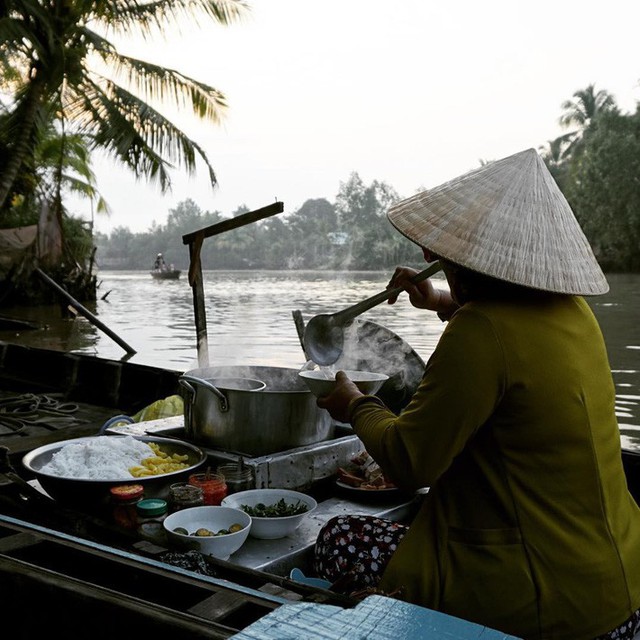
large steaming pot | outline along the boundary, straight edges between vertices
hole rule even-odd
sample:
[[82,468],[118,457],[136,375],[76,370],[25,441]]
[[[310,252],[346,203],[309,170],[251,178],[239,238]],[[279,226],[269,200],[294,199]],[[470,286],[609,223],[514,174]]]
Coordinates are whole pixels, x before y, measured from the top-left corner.
[[[184,401],[185,430],[188,438],[197,443],[253,456],[265,455],[330,439],[333,435],[335,424],[326,410],[317,407],[315,398],[298,375],[298,369],[260,366],[228,366],[195,369],[186,372],[179,380]],[[251,382],[245,389],[233,384],[224,389],[224,380],[232,378],[264,381],[265,387],[261,390]]]

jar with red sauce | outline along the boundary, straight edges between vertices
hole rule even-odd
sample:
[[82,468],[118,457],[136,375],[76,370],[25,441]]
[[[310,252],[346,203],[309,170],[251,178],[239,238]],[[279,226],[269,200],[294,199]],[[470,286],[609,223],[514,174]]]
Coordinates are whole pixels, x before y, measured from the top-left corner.
[[204,505],[220,505],[221,501],[227,496],[227,486],[224,476],[220,474],[207,471],[206,473],[194,474],[190,475],[188,480],[189,484],[202,488]]
[[116,524],[124,529],[131,530],[135,530],[138,525],[138,520],[136,507],[137,503],[141,501],[144,496],[144,487],[140,484],[126,484],[110,487],[110,500],[112,507],[113,518]]

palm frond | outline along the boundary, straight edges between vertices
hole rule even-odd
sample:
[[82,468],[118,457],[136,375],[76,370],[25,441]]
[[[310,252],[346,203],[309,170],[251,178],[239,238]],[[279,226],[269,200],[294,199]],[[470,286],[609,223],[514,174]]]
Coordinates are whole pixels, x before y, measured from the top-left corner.
[[118,32],[129,32],[133,29],[138,29],[142,35],[149,35],[153,29],[161,29],[169,22],[178,22],[183,18],[192,19],[202,15],[213,19],[221,24],[229,24],[233,21],[242,18],[249,10],[248,4],[243,0],[157,0],[153,2],[107,1],[98,3],[99,7],[93,14],[93,19]]
[[211,120],[216,123],[220,122],[227,107],[226,99],[223,93],[211,86],[184,75],[178,71],[112,52],[105,52],[105,60],[111,63],[116,77],[123,78],[143,99],[164,102],[168,101],[180,107],[185,107],[191,110],[198,118]]
[[601,113],[617,110],[615,99],[611,94],[604,90],[595,91],[595,85],[591,84],[584,89],[575,91],[572,97],[575,99],[565,101],[561,104],[561,108],[565,111],[559,119],[559,123],[564,127],[576,125],[582,129],[590,125]]
[[62,178],[65,188],[69,191],[87,199],[95,202],[97,212],[107,214],[111,213],[110,206],[92,183],[79,178],[77,175],[64,173]]
[[[169,102],[181,108],[187,108],[199,118],[219,122],[227,108],[225,96],[215,88],[176,71],[119,54],[111,42],[93,29],[96,25],[129,34],[137,27],[145,36],[155,27],[161,31],[169,24],[204,15],[224,25],[242,17],[250,10],[243,0],[0,0],[0,84],[5,89],[10,86],[10,101],[0,119],[0,138],[4,151],[0,158],[0,207],[7,201],[17,177],[39,170],[34,163],[37,146],[46,140],[46,126],[54,121],[71,122],[71,131],[92,136],[90,142],[78,140],[77,149],[68,133],[62,143],[67,145],[68,157],[44,146],[38,153],[52,155],[44,164],[42,186],[53,176],[59,187],[61,170],[67,170],[80,180],[93,181],[88,158],[83,156],[83,144],[102,148],[132,169],[135,175],[158,181],[164,191],[170,188],[170,170],[176,165],[195,173],[197,159],[206,163],[212,185],[216,183],[215,174],[204,150],[157,110],[157,103]],[[94,52],[109,66],[113,80],[93,73],[91,63]]]
[[10,3],[16,7],[9,17],[0,20],[0,43],[11,52],[20,54],[33,65],[37,63],[45,67],[50,67],[55,60],[65,54],[65,42],[59,30],[60,26],[52,17],[52,10],[46,3],[24,0],[20,2],[14,0]]
[[196,155],[207,165],[212,185],[216,184],[215,173],[204,151],[168,119],[141,99],[114,83],[104,80],[104,87],[94,83],[87,83],[78,95],[75,105],[67,110],[71,116],[90,113],[92,118],[76,121],[84,133],[90,134],[96,145],[104,147],[133,170],[137,176],[144,175],[150,179],[158,181],[163,191],[169,190],[171,183],[168,170],[174,166],[182,166],[190,173],[196,173]]

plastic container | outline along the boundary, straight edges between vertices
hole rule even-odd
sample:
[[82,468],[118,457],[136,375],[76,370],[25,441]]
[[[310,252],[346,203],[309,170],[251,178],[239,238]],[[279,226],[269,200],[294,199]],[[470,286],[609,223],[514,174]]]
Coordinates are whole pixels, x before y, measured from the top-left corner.
[[185,482],[172,484],[169,489],[168,498],[169,513],[173,513],[182,509],[204,505],[204,496],[202,488]]
[[166,540],[163,523],[168,514],[168,505],[167,501],[158,498],[142,499],[136,504],[137,522],[137,526],[138,534],[143,538],[158,543],[164,543]]
[[227,494],[227,487],[224,476],[220,474],[207,472],[208,473],[192,474],[189,478],[189,484],[202,488],[203,494],[204,505],[211,506],[218,506]]
[[138,525],[138,517],[136,509],[137,504],[144,498],[144,489],[143,485],[137,484],[126,484],[124,485],[118,485],[110,488],[110,501],[112,508],[112,513],[114,521],[118,526],[128,530],[135,530]]
[[217,468],[217,472],[223,476],[227,485],[227,494],[232,494],[237,492],[255,488],[255,483],[251,467],[244,465],[241,460],[238,464],[229,464],[221,465]]

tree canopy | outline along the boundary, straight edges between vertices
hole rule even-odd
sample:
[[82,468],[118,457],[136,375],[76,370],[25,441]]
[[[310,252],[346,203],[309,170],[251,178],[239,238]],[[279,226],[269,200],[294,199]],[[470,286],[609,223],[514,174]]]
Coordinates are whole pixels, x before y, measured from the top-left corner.
[[[222,91],[175,70],[120,53],[109,38],[115,35],[156,35],[180,17],[205,17],[225,24],[241,16],[248,9],[242,0],[124,0],[117,2],[102,0],[4,0],[0,5],[0,91],[0,182],[0,227],[7,227],[15,217],[38,220],[37,264],[53,270],[68,262],[79,264],[78,256],[70,256],[64,236],[66,210],[63,195],[65,189],[79,192],[95,201],[98,210],[105,206],[93,182],[89,151],[100,149],[133,172],[135,176],[155,181],[163,192],[171,187],[171,171],[176,168],[195,173],[198,159],[205,164],[212,187],[217,183],[214,169],[202,147],[159,110],[167,104],[190,110],[200,120],[218,123],[227,107]],[[58,147],[47,144],[54,138]]]
[[[346,269],[375,270],[391,267],[399,262],[420,265],[423,261],[419,248],[398,234],[387,220],[385,214],[390,201],[399,198],[388,184],[376,181],[367,186],[357,173],[352,173],[348,180],[341,184],[335,203],[323,198],[306,200],[299,208],[206,240],[200,250],[203,269]],[[134,234],[121,226],[109,234],[96,234],[97,262],[102,268],[149,269],[157,253],[162,252],[167,263],[172,263],[178,268],[185,268],[189,262],[188,247],[182,243],[182,236],[224,220],[222,213],[204,211],[191,199],[182,202],[169,212],[166,225],[153,225],[147,232]],[[232,216],[247,212],[245,205],[233,212]]]
[[173,70],[120,53],[104,33],[139,34],[150,36],[185,14],[196,18],[202,14],[224,24],[240,16],[246,7],[240,0],[156,0],[149,2],[130,0],[115,3],[102,0],[5,0],[0,6],[0,56],[3,86],[11,90],[12,98],[5,117],[0,121],[0,141],[7,150],[0,159],[0,207],[5,203],[22,164],[33,148],[41,131],[52,119],[63,123],[75,132],[90,136],[94,146],[102,148],[137,175],[157,180],[162,189],[170,188],[170,167],[180,166],[194,172],[198,156],[207,166],[212,184],[216,182],[215,173],[203,149],[153,106],[167,102],[189,109],[200,119],[218,122],[226,106],[225,96],[218,89]]
[[633,272],[640,271],[640,257],[637,250],[640,238],[640,107],[636,104],[636,112],[627,114],[622,113],[611,94],[590,85],[585,89],[574,93],[574,99],[563,103],[564,112],[560,119],[560,123],[574,130],[550,142],[543,150],[543,157],[575,213],[603,269],[610,271]]

